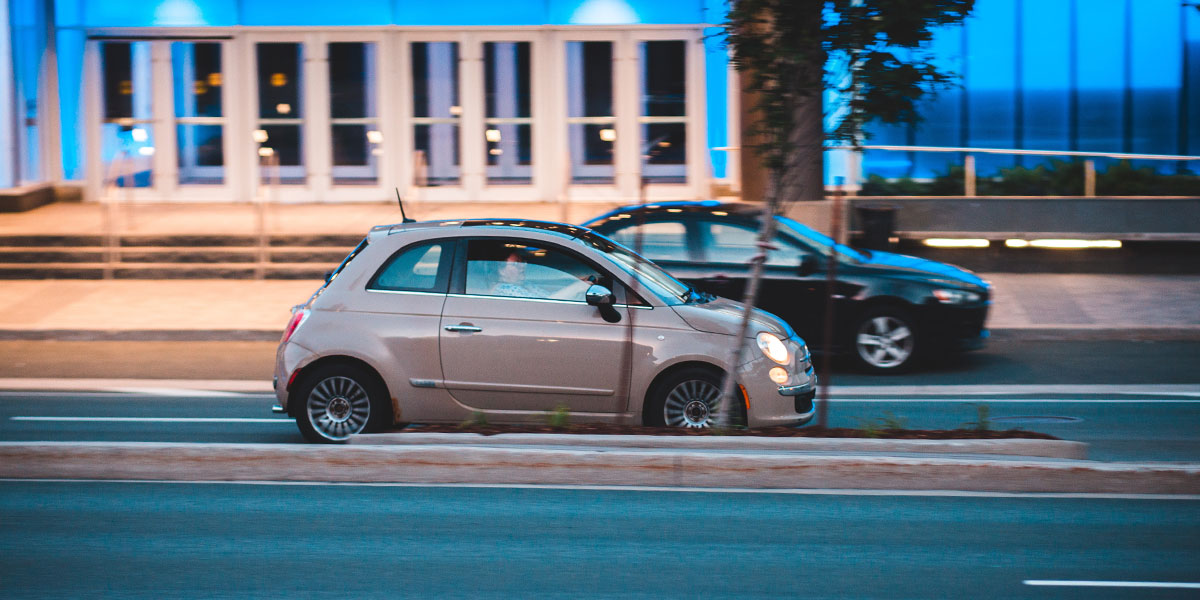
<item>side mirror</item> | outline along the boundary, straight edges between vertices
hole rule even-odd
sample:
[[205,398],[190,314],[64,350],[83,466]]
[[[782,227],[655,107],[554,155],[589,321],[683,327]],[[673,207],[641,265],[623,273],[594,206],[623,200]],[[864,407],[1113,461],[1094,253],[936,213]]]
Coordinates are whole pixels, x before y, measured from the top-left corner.
[[806,276],[814,273],[821,267],[821,261],[817,256],[810,254],[806,254],[801,257],[801,260],[798,269],[798,274],[801,276]]
[[588,305],[601,307],[606,306],[610,306],[615,302],[615,298],[611,290],[601,285],[593,284],[585,291],[585,298]]

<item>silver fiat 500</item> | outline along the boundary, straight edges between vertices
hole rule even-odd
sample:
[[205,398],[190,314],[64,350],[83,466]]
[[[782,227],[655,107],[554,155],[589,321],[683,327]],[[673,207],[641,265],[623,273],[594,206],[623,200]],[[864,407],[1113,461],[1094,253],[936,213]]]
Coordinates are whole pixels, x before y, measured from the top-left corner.
[[[588,229],[564,224],[514,220],[470,220],[411,223],[375,227],[306,303],[295,307],[277,351],[275,371],[276,411],[293,415],[306,439],[315,442],[341,442],[358,433],[385,430],[406,422],[457,423],[483,415],[489,423],[543,422],[549,412],[568,409],[571,420],[704,428],[714,423],[725,365],[744,312],[742,304],[696,292],[632,251]],[[734,418],[750,427],[805,424],[813,417],[815,380],[807,346],[783,320],[755,309],[736,374]]]

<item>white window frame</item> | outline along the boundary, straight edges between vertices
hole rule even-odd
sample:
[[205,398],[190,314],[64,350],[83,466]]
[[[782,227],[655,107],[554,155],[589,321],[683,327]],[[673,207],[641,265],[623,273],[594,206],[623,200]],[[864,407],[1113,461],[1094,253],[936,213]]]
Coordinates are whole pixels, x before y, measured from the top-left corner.
[[[626,202],[708,198],[711,184],[706,129],[703,29],[698,26],[642,26],[478,28],[385,27],[153,28],[88,30],[89,36],[163,37],[154,71],[156,80],[171,77],[170,39],[195,37],[222,42],[225,179],[224,185],[178,185],[174,111],[171,85],[153,91],[153,132],[156,148],[153,187],[120,189],[124,198],[139,202],[209,201],[214,202],[331,202],[394,201],[394,186],[409,200],[444,202]],[[332,179],[332,120],[329,108],[328,43],[342,41],[375,43],[376,59],[377,124],[383,135],[377,185],[334,185]],[[561,160],[569,148],[566,80],[566,45],[567,41],[605,41],[613,43],[613,80],[615,131],[613,184],[570,185],[570,165]],[[458,90],[463,112],[459,121],[460,185],[417,188],[413,151],[413,127],[422,121],[413,117],[411,47],[413,42],[457,42],[459,51]],[[659,40],[686,41],[686,183],[640,185],[640,115],[638,43]],[[487,186],[483,42],[530,42],[531,66],[532,184]],[[251,133],[259,127],[256,43],[293,42],[303,47],[301,143],[306,177],[305,185],[261,185],[257,149]],[[100,160],[101,84],[98,41],[89,39],[85,51],[85,121],[87,129],[88,199],[102,198],[104,172]]]

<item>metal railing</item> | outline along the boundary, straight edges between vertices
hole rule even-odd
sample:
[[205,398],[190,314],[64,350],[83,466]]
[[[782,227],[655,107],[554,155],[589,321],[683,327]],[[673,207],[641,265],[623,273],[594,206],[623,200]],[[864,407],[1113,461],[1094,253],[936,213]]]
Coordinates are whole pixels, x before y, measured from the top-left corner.
[[861,154],[858,150],[872,150],[914,152],[957,153],[965,154],[964,161],[964,197],[976,197],[977,181],[978,177],[975,162],[975,154],[996,154],[1026,156],[1053,156],[1084,157],[1089,159],[1084,161],[1084,197],[1096,197],[1096,179],[1095,158],[1102,158],[1120,160],[1146,160],[1179,162],[1200,161],[1200,156],[1146,154],[1052,150],[1040,150],[956,147],[885,145],[864,145],[857,148],[846,146],[830,147],[829,150],[849,150],[853,158],[850,169],[854,182],[862,181]]

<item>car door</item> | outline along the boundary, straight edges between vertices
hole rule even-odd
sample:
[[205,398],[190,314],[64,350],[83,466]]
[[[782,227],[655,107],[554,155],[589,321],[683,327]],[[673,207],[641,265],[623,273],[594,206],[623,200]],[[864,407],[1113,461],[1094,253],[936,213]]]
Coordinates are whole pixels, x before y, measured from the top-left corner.
[[[756,303],[758,307],[782,318],[810,342],[822,337],[826,280],[823,272],[802,274],[799,267],[805,255],[816,254],[812,250],[778,233],[773,243],[778,249],[770,251],[765,263]],[[741,301],[744,295],[751,268],[750,261],[758,252],[757,241],[760,227],[757,222],[726,219],[699,219],[696,224],[701,250],[701,263],[704,270],[688,282],[703,291]]]
[[460,403],[475,409],[494,411],[550,411],[563,404],[575,413],[616,413],[626,409],[629,368],[630,320],[625,306],[614,307],[619,321],[605,320],[598,308],[587,304],[583,294],[594,282],[614,289],[611,276],[575,252],[554,244],[517,238],[488,237],[462,240],[456,263],[456,273],[442,313],[440,350],[445,386]]

